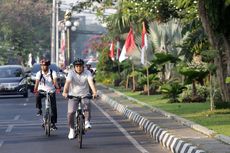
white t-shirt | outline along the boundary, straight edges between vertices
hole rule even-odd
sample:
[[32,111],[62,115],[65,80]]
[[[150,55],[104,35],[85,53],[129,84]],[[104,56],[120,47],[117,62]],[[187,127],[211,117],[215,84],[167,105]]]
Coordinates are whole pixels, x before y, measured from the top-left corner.
[[90,71],[86,70],[83,71],[80,75],[73,70],[69,70],[69,72],[66,79],[67,80],[71,81],[70,88],[69,87],[69,92],[68,94],[70,95],[84,97],[88,95],[89,93],[89,86],[88,81],[89,79],[93,79],[93,78]]
[[[40,80],[39,82],[38,89],[38,90],[42,90],[47,91],[55,90],[55,88],[53,84],[53,81],[52,81],[50,69],[49,70],[47,74],[43,74],[45,73],[42,71],[43,77],[42,77],[40,81],[41,74],[41,71],[38,71],[36,74],[36,80]],[[53,69],[52,72],[53,79],[56,79],[57,78],[57,74]]]

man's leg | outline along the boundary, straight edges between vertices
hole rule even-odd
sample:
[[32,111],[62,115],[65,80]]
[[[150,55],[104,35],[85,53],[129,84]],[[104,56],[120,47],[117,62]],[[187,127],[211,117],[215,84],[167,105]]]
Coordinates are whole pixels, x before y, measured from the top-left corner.
[[83,101],[84,109],[83,107],[84,111],[85,119],[85,128],[88,129],[92,127],[90,123],[91,117],[91,106],[90,99],[86,98],[82,99]]
[[75,136],[74,124],[74,120],[76,109],[76,104],[77,104],[73,99],[69,99],[68,102],[67,118],[68,122],[69,132],[68,137],[69,139],[73,139]]
[[54,124],[57,123],[57,111],[56,100],[56,96],[54,92],[51,96],[50,94],[51,108],[52,112],[51,117],[52,129],[55,130],[57,129],[56,125]]
[[37,117],[38,116],[42,115],[42,109],[41,111],[42,105],[41,101],[43,97],[41,94],[37,94],[39,95],[36,95],[36,108],[38,109],[37,113]]

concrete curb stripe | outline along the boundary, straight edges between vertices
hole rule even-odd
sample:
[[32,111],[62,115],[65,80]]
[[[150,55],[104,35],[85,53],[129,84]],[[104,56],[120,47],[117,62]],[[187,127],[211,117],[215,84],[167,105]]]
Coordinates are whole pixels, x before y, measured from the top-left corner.
[[145,127],[144,126],[147,121],[148,120],[144,118],[144,119],[141,124],[141,127]]
[[156,134],[156,138],[154,138],[158,141],[156,142],[160,142],[159,139],[160,136],[163,131],[163,129],[159,128],[158,132]]
[[138,117],[137,123],[138,121],[138,125],[140,121],[141,121],[142,117],[140,114]]
[[135,112],[132,112],[131,119],[133,120],[135,116]]
[[156,131],[157,133],[160,128],[157,126],[156,127],[153,132],[152,135],[155,139],[156,137]]
[[138,114],[136,112],[134,119],[133,119],[136,124],[138,118]]
[[172,146],[171,147],[171,151],[175,153],[176,153],[176,147],[178,144],[180,140],[181,139],[176,138]]
[[194,146],[190,146],[187,152],[188,153],[195,153],[195,150],[198,148]]
[[187,151],[191,145],[192,144],[186,143],[185,143],[182,148],[181,152],[183,153],[187,153]]
[[157,125],[153,123],[153,124],[150,130],[149,131],[149,132],[152,136],[152,134]]
[[179,147],[177,152],[180,152],[181,153],[181,151],[185,143],[182,139],[182,142]]
[[173,140],[173,135],[170,135],[168,139],[166,141],[166,146],[169,150],[170,148],[170,144],[172,144]]
[[145,129],[149,121],[150,120],[146,119],[145,120],[143,123],[143,129]]
[[175,151],[175,152],[179,152],[180,146],[182,145],[183,141],[181,140],[179,140],[176,146]]
[[139,127],[141,125],[144,119],[144,117],[141,117],[141,119],[139,123]]
[[138,114],[136,112],[135,115],[133,119],[134,122],[136,123],[138,119]]
[[167,133],[163,136],[162,141],[163,146],[166,147],[167,147],[167,140],[169,139],[170,135],[167,130]]
[[163,142],[165,135],[166,137],[167,131],[162,131],[162,132],[159,137],[159,141],[164,147],[165,145],[163,144],[165,144],[164,140]]
[[150,123],[150,121],[148,119],[147,122],[146,121],[143,128],[146,133],[148,128],[148,127]]
[[153,122],[149,122],[148,126],[146,128],[146,133],[150,133],[151,131],[151,127],[152,127],[154,123]]

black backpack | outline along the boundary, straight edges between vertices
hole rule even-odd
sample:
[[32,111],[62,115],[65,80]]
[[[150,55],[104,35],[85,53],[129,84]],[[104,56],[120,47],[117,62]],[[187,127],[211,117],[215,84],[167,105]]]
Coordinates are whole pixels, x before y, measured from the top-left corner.
[[[44,79],[44,83],[45,85],[45,80],[42,73],[42,70],[40,70],[40,74],[41,73],[39,81],[41,81],[42,77]],[[53,83],[53,77],[52,72],[53,72],[51,68],[50,70],[50,73],[52,81]]]

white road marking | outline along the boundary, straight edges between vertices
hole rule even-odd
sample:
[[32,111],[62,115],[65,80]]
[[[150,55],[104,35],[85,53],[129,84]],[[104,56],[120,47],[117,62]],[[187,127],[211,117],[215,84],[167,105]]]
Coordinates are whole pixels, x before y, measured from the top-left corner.
[[14,120],[18,120],[20,117],[20,115],[16,115],[14,118]]
[[3,145],[4,141],[0,141],[0,149]]
[[24,103],[23,106],[27,106],[27,103]]
[[117,122],[107,113],[95,103],[92,101],[92,102],[105,116],[119,129],[126,137],[140,152],[145,153],[149,153],[146,149],[141,146],[130,134],[129,136],[129,133]]
[[5,132],[7,133],[11,132],[14,126],[15,125],[9,125],[6,130]]

